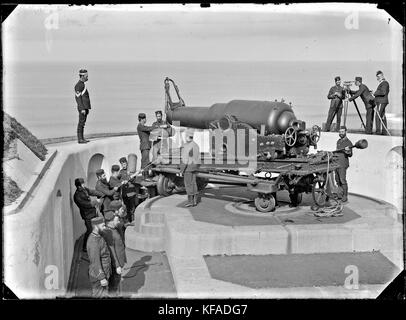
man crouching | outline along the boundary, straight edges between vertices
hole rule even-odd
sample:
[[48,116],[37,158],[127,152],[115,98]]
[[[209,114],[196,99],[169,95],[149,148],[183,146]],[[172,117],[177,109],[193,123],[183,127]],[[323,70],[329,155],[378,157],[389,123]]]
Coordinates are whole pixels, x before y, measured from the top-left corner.
[[196,171],[200,163],[200,151],[199,147],[196,142],[193,141],[194,135],[194,131],[191,129],[187,129],[185,133],[185,141],[182,145],[181,150],[181,160],[180,171],[184,178],[184,182],[186,190],[188,197],[188,201],[185,207],[197,206],[198,201],[198,189],[196,181]]

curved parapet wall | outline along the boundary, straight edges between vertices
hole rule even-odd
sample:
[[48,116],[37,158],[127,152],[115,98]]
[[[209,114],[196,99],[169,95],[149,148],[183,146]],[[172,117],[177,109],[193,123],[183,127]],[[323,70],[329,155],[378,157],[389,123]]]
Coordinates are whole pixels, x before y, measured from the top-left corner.
[[19,298],[35,298],[54,297],[65,294],[71,266],[75,242],[85,230],[84,224],[77,207],[73,201],[73,195],[75,191],[74,178],[81,177],[90,180],[89,187],[94,188],[94,182],[91,171],[95,170],[96,166],[104,168],[108,174],[112,164],[118,164],[118,159],[131,153],[139,154],[139,141],[137,136],[128,136],[94,140],[86,145],[79,145],[75,143],[65,143],[48,146],[51,152],[57,149],[58,153],[48,171],[41,180],[31,198],[19,212],[4,217],[4,261],[5,283]]

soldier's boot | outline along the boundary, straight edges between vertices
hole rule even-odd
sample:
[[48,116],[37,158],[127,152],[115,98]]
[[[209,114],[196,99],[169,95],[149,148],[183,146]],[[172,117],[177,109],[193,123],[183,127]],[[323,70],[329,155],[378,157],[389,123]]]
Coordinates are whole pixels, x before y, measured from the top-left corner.
[[348,185],[342,185],[343,191],[343,196],[341,200],[343,201],[341,202],[348,202]]
[[84,127],[80,128],[77,129],[78,143],[81,144],[87,143],[89,141],[84,140],[83,135],[83,128]]
[[186,207],[190,207],[194,206],[193,201],[194,196],[192,195],[188,195],[188,201],[185,206]]
[[194,195],[193,196],[193,206],[197,206],[198,202],[198,195],[196,194]]
[[90,141],[84,138],[84,127],[82,127],[81,130],[81,136],[83,141],[85,141],[85,143],[90,142]]

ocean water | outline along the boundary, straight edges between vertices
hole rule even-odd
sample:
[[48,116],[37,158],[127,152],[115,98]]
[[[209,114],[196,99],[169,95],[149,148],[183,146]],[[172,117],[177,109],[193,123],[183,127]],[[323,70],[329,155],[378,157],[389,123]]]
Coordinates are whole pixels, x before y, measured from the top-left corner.
[[[76,135],[76,129],[78,114],[74,97],[74,86],[78,79],[77,73],[81,67],[89,70],[89,80],[87,84],[90,95],[92,106],[85,129],[85,133],[136,131],[138,112],[146,112],[148,124],[154,120],[154,111],[164,109],[164,78],[168,76],[176,82],[187,106],[210,106],[215,103],[238,99],[267,100],[284,99],[287,103],[291,102],[297,118],[306,121],[307,125],[320,124],[326,121],[329,103],[326,96],[329,89],[334,83],[334,77],[339,74],[343,80],[353,80],[355,76],[363,76],[364,82],[371,90],[375,90],[377,86],[375,75],[377,69],[383,70],[391,88],[388,109],[390,126],[401,128],[402,104],[402,68],[399,64],[388,62],[352,62],[95,62],[80,64],[68,62],[58,63],[40,63],[26,62],[3,65],[3,109],[18,120],[39,138],[46,138]],[[354,106],[350,104],[347,125],[355,129],[362,128]],[[366,112],[360,99],[357,104],[364,118]]]

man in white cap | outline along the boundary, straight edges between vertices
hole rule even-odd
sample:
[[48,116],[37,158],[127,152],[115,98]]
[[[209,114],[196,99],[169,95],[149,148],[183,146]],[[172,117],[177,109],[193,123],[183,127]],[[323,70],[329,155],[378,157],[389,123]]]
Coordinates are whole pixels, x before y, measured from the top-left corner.
[[88,73],[86,69],[81,69],[79,72],[79,80],[74,88],[75,94],[75,99],[77,104],[77,108],[79,113],[79,120],[77,128],[77,133],[78,143],[81,144],[89,142],[89,140],[84,139],[84,128],[87,118],[88,113],[91,108],[89,93],[84,82],[88,81]]
[[198,201],[198,190],[196,180],[196,170],[198,169],[200,162],[200,151],[199,147],[196,142],[193,141],[194,135],[194,131],[191,129],[187,129],[185,133],[185,141],[182,145],[181,150],[181,163],[180,170],[184,177],[184,182],[186,190],[188,197],[188,201],[186,207],[196,206]]

